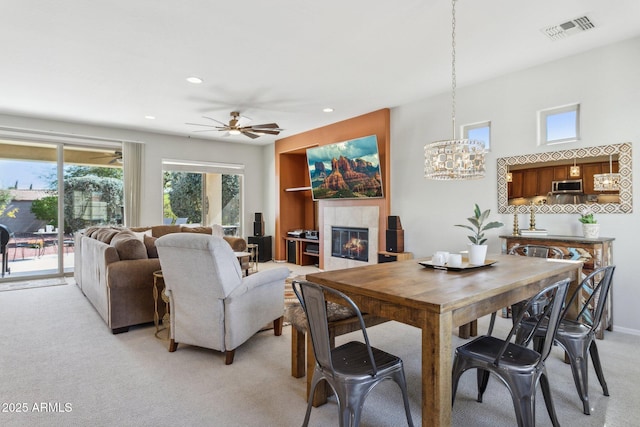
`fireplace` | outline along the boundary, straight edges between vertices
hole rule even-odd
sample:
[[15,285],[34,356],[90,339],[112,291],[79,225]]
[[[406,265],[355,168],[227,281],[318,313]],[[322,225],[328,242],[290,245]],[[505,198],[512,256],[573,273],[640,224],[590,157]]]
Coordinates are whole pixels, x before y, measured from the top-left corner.
[[343,227],[331,226],[331,255],[334,257],[350,259],[359,261],[368,262],[369,243],[368,238],[368,228]]

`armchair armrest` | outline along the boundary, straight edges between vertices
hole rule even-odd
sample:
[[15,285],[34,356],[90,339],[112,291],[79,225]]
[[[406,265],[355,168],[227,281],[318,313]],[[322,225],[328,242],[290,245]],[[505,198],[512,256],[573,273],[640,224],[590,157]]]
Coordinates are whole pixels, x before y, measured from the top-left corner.
[[260,271],[243,278],[241,285],[239,286],[229,294],[229,297],[236,297],[258,287],[275,283],[280,282],[284,283],[284,281],[290,273],[287,267],[280,267],[273,269]]

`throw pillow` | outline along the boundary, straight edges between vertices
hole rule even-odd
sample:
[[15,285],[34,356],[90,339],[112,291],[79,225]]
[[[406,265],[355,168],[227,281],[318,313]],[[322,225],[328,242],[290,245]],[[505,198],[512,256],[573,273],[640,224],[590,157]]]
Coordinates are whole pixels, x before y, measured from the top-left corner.
[[118,253],[120,260],[148,259],[147,249],[143,242],[137,239],[133,232],[127,230],[119,233],[111,239],[111,245],[115,247]]
[[138,240],[144,242],[145,236],[149,236],[150,237],[152,236],[152,232],[151,229],[150,229],[143,232],[139,232],[133,231],[132,232]]
[[157,238],[150,236],[145,235],[144,238],[144,244],[146,248],[147,252],[148,258],[158,258],[158,253],[157,249],[155,245],[155,240],[156,242]]

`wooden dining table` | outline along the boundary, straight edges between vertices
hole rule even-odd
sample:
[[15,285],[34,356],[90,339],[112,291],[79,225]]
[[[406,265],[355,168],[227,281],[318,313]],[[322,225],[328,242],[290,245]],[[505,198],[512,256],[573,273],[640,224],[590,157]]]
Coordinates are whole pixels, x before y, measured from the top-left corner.
[[370,265],[347,269],[308,274],[306,280],[339,290],[352,298],[363,312],[401,322],[422,329],[422,380],[422,426],[451,426],[452,396],[451,382],[452,358],[452,336],[454,329],[500,309],[531,297],[544,287],[566,278],[571,278],[570,292],[579,285],[582,262],[559,262],[541,258],[496,254],[488,254],[487,259],[495,262],[490,265],[453,271],[423,267],[419,262],[429,262],[429,258]]

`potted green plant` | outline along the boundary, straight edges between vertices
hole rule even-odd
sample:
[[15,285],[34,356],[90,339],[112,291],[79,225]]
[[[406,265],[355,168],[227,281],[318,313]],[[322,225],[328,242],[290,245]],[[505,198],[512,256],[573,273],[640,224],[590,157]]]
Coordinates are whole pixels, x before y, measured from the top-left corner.
[[586,207],[582,209],[581,208],[579,221],[582,222],[583,236],[587,238],[598,238],[600,225],[595,218],[593,212],[589,207]]
[[458,224],[454,225],[471,230],[474,234],[467,236],[471,242],[469,249],[469,264],[479,265],[484,264],[487,250],[485,231],[503,226],[504,224],[499,221],[492,221],[485,224],[490,214],[490,210],[481,211],[477,203],[474,206],[474,216],[467,218],[467,220],[473,225]]

